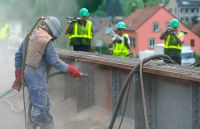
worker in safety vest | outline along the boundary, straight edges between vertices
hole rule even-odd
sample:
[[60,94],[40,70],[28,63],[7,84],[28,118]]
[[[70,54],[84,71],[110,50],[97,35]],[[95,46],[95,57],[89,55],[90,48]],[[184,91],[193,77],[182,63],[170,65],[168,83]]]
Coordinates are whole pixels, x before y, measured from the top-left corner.
[[118,22],[117,27],[117,33],[116,35],[113,31],[112,33],[114,33],[113,36],[112,40],[113,46],[113,55],[115,56],[119,56],[126,57],[131,53],[132,55],[132,49],[130,45],[130,42],[128,34],[125,34],[124,32],[126,28],[126,26],[124,22]]
[[2,28],[1,26],[0,33],[0,40],[5,39],[7,39],[9,36],[9,32],[10,32],[8,24],[5,24]]
[[9,41],[7,41],[10,35],[10,29],[8,25],[9,24],[6,24],[0,28],[0,42],[1,40],[0,45],[0,49],[5,50],[8,48],[8,43],[7,42]]
[[80,20],[78,20],[71,22],[71,23],[66,30],[65,33],[67,36],[69,33],[68,39],[69,37],[70,42],[70,46],[73,46],[73,50],[76,51],[81,51],[90,52],[91,50],[91,41],[93,36],[92,23],[92,22],[88,20],[89,14],[88,10],[85,8],[83,8],[79,10]]
[[[54,129],[53,124],[53,118],[49,111],[50,107],[49,99],[47,91],[47,77],[48,67],[52,66],[68,74],[72,77],[80,77],[82,76],[79,70],[74,67],[73,65],[67,64],[61,60],[59,58],[55,48],[53,45],[53,41],[58,38],[61,32],[61,26],[60,22],[57,18],[52,16],[48,16],[41,20],[41,25],[40,23],[31,34],[29,38],[27,44],[28,42],[27,50],[25,50],[25,41],[22,42],[17,51],[15,55],[15,69],[16,67],[15,76],[15,80],[12,87],[13,88],[19,91],[21,87],[22,81],[22,76],[24,76],[24,81],[29,93],[30,104],[32,105],[31,119],[32,123],[30,129],[36,129],[38,126],[41,129]],[[22,73],[22,68],[24,69],[24,73]],[[25,57],[25,62],[23,58],[23,57]]]
[[[187,33],[183,31],[178,32],[178,28],[180,25],[179,21],[176,19],[172,19],[170,22],[170,27],[168,27],[165,31],[161,33],[160,39],[165,41],[164,46],[164,54],[168,55],[172,60],[178,64],[181,64],[181,53],[182,45],[184,41],[184,35]],[[172,63],[171,61],[165,60],[166,63]]]

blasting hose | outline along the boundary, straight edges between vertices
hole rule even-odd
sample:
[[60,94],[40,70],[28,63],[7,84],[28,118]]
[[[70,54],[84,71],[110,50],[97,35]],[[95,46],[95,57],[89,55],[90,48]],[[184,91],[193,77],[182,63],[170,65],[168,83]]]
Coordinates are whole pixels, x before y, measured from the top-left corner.
[[1,95],[0,96],[0,100],[7,95],[13,91],[15,89],[10,88],[12,89],[7,90],[6,92]]
[[188,66],[192,67],[199,67],[200,65],[200,61],[198,61],[194,63]]
[[[66,74],[66,72],[59,71],[57,72],[56,72],[49,74],[47,78],[49,78],[46,80],[48,80],[53,77],[57,75]],[[28,109],[28,122],[31,122],[31,115],[32,105],[30,102]],[[82,73],[81,72],[81,76],[84,78],[88,78],[88,74]]]
[[22,81],[23,95],[23,100],[24,110],[25,124],[25,128],[26,126],[26,120],[27,122],[26,116],[26,112],[25,97],[25,86],[26,84],[24,78],[24,74],[25,64],[27,51],[28,45],[28,41],[30,37],[31,34],[39,22],[45,18],[43,16],[39,18],[35,23],[31,29],[31,30],[27,35],[24,41],[23,55],[22,66]]
[[[114,124],[118,113],[125,93],[132,78],[134,74],[138,71],[141,66],[146,63],[151,60],[160,59],[168,60],[172,60],[169,56],[161,54],[156,55],[150,56],[148,57],[143,59],[142,64],[142,65],[139,63],[134,66],[134,67],[128,75],[124,82],[122,86],[122,88],[118,97],[116,107],[114,111],[113,115],[109,124],[108,129],[113,129]],[[145,124],[149,124],[148,123],[147,119],[148,120],[146,115],[144,116],[146,117],[145,120],[146,121]],[[144,125],[146,126],[146,129],[148,129],[148,125]]]

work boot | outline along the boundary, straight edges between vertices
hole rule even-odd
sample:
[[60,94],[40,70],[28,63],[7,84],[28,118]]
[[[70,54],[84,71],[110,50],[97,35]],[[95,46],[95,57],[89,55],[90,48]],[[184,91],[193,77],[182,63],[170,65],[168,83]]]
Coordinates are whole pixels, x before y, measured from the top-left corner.
[[40,129],[55,129],[54,126],[54,124],[53,123],[49,123],[49,124],[42,125]]

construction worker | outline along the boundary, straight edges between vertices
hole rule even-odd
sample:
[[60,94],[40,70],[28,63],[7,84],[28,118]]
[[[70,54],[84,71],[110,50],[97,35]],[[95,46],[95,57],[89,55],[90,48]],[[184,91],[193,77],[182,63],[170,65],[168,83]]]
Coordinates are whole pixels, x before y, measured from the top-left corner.
[[[179,21],[176,19],[172,19],[170,22],[170,27],[169,27],[162,33],[161,34],[160,39],[165,41],[164,48],[164,54],[168,55],[172,60],[178,64],[181,64],[181,50],[184,39],[184,32],[178,32],[178,28],[180,25]],[[168,63],[173,63],[171,62],[166,60],[165,62]]]
[[[54,129],[53,124],[53,118],[49,111],[50,106],[47,90],[47,75],[48,69],[51,65],[58,69],[68,74],[72,77],[81,77],[81,72],[72,65],[66,64],[61,60],[60,60],[53,45],[53,41],[60,35],[61,31],[61,26],[60,22],[57,18],[52,16],[48,16],[42,20],[41,24],[37,26],[30,36],[28,42],[27,51],[24,51],[25,47],[25,41],[19,46],[18,50],[15,55],[15,69],[16,67],[15,76],[15,80],[12,87],[13,88],[19,91],[21,88],[22,80],[22,76],[24,76],[24,80],[29,93],[30,104],[32,105],[31,119],[32,123],[32,129],[36,129],[38,126],[42,129]],[[23,63],[24,65],[24,73],[22,73]],[[23,61],[23,56],[25,57],[25,61]]]
[[126,28],[126,26],[124,22],[118,22],[117,25],[117,33],[116,35],[113,31],[114,34],[113,35],[114,37],[112,38],[113,48],[113,55],[115,56],[119,56],[126,57],[131,53],[132,55],[132,49],[130,45],[130,42],[128,34],[125,34],[124,32]]
[[7,24],[3,25],[0,29],[0,42],[1,40],[0,45],[0,49],[5,50],[8,48],[8,42],[7,44],[8,40],[8,39],[10,35],[10,29],[8,25],[9,24]]
[[93,36],[92,23],[92,22],[88,20],[89,14],[88,10],[85,8],[83,8],[79,10],[80,20],[78,20],[71,22],[71,23],[66,30],[65,33],[67,36],[69,33],[68,39],[69,37],[70,42],[70,46],[73,46],[73,50],[76,51],[81,51],[90,52],[91,50],[91,40]]
[[9,36],[10,31],[9,28],[8,24],[5,24],[2,28],[1,26],[0,33],[0,40],[5,39],[7,39]]

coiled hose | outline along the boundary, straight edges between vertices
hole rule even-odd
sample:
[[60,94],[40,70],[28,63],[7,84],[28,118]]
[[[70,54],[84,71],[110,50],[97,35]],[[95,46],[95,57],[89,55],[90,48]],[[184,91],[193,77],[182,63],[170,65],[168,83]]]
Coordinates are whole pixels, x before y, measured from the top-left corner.
[[[113,115],[109,124],[108,129],[113,129],[114,124],[118,113],[125,93],[134,74],[138,71],[141,66],[151,60],[159,59],[168,60],[172,61],[173,62],[171,58],[169,56],[161,54],[159,54],[157,55],[150,56],[148,57],[143,59],[142,63],[141,61],[142,64],[139,63],[134,66],[134,67],[128,75],[124,82],[122,86],[122,88],[120,92],[119,97],[118,96],[116,107],[114,111]],[[145,116],[145,125],[146,129],[149,129],[148,126],[149,128],[148,123],[147,114],[145,113],[144,112]],[[143,105],[144,103],[144,98],[143,100]]]
[[26,128],[26,123],[27,119],[26,116],[26,112],[25,97],[25,87],[26,83],[24,77],[25,64],[26,60],[27,51],[29,38],[31,34],[36,27],[40,21],[44,20],[44,19],[43,15],[42,17],[38,18],[34,25],[32,26],[31,31],[27,34],[25,39],[24,42],[24,46],[22,47],[24,47],[23,51],[22,66],[22,77],[21,81],[22,79],[22,84],[23,98],[24,113],[25,121],[25,126]]

